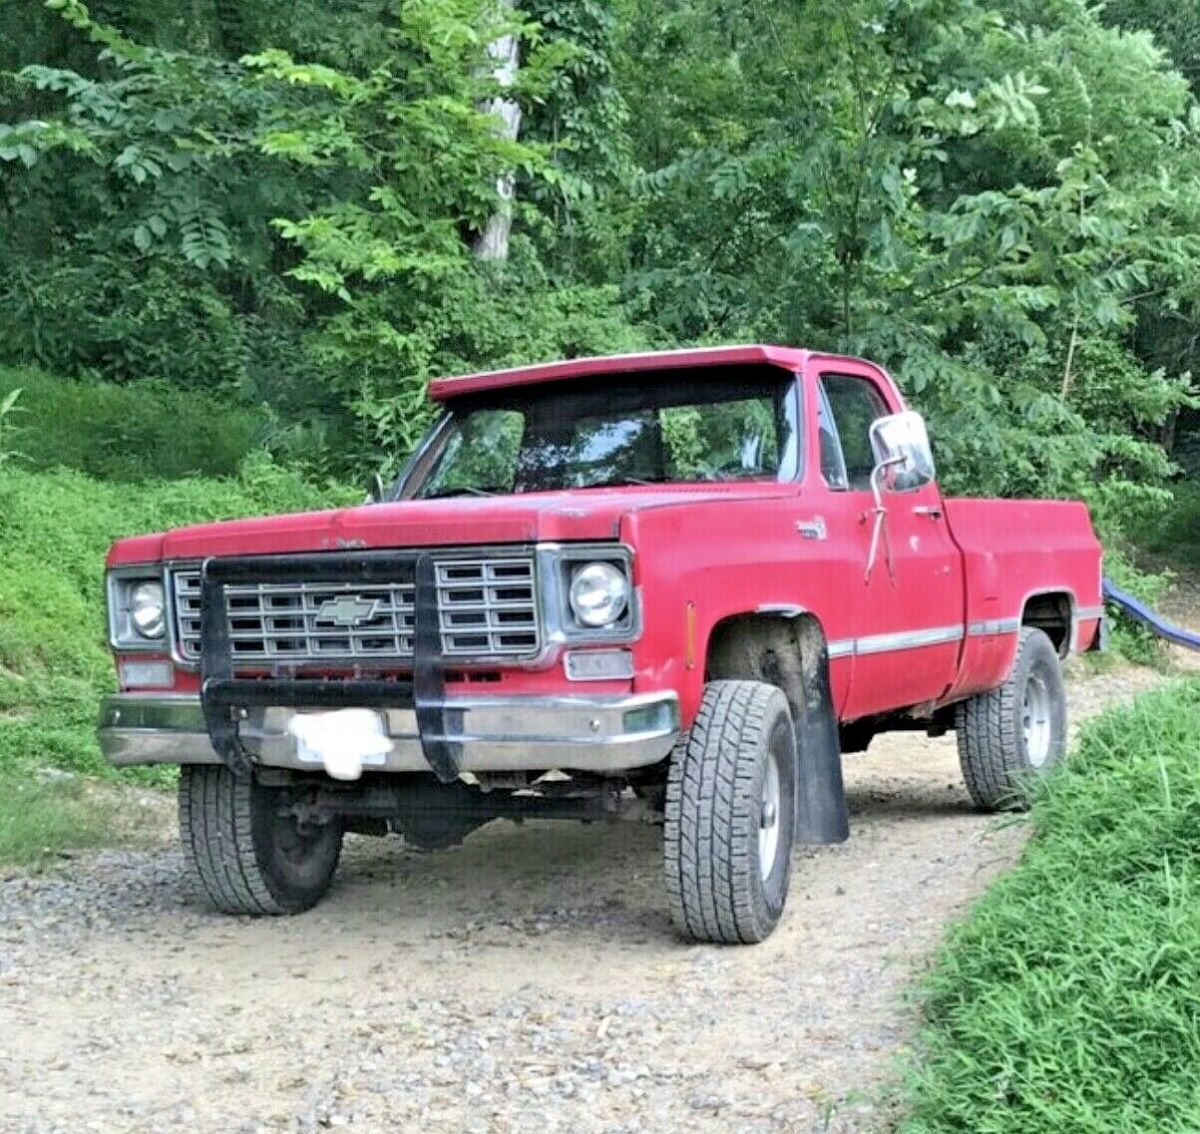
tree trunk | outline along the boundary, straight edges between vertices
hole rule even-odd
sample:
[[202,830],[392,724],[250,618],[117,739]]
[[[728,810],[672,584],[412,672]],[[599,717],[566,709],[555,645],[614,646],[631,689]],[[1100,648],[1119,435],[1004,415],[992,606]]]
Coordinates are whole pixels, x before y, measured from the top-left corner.
[[1173,459],[1175,450],[1180,413],[1180,407],[1174,407],[1163,426],[1161,436],[1161,444],[1167,456]]
[[[512,171],[502,174],[496,181],[498,203],[483,231],[475,241],[474,252],[478,259],[503,262],[507,260],[513,213],[513,201],[515,189],[515,175]],[[519,66],[519,44],[516,35],[503,35],[488,45],[487,54],[493,65],[493,74],[502,88],[510,87],[515,80]],[[498,130],[503,138],[517,140],[521,122],[521,108],[515,100],[497,96],[490,101],[485,109],[498,119]],[[506,14],[511,13],[515,0],[497,0],[498,5]]]
[[217,0],[191,0],[186,6],[185,46],[187,50],[199,54],[220,54],[220,23]]

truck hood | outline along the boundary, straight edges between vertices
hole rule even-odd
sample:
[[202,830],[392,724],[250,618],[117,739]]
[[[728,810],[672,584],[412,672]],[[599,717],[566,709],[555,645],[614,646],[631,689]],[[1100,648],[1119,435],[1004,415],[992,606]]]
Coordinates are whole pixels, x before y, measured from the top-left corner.
[[118,541],[109,553],[108,566],[164,560],[186,560],[217,556],[334,551],[349,548],[430,547],[619,539],[624,516],[647,509],[771,499],[796,493],[795,485],[754,482],[743,484],[677,485],[663,488],[629,487],[488,497],[460,497],[428,501],[407,501],[199,525]]

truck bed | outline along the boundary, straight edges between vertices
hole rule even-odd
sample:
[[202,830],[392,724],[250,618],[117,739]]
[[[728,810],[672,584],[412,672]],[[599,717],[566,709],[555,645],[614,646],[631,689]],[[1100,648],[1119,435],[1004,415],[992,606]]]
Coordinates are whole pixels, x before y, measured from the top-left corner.
[[952,692],[955,699],[997,685],[1012,664],[1020,621],[1032,602],[1069,601],[1072,619],[1069,639],[1058,643],[1061,652],[1087,649],[1095,638],[1103,611],[1101,588],[1101,548],[1093,529],[1087,508],[1082,502],[949,498],[944,501],[949,530],[963,554],[966,580],[966,615],[967,634],[959,681]]

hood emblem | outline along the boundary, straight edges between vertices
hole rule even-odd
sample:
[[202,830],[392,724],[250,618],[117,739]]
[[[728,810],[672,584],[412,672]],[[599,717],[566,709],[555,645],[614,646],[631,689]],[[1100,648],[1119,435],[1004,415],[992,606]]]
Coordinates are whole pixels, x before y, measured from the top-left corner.
[[321,623],[331,623],[340,627],[353,627],[369,622],[375,618],[379,612],[380,600],[364,598],[352,595],[345,595],[323,603],[318,611],[317,621]]

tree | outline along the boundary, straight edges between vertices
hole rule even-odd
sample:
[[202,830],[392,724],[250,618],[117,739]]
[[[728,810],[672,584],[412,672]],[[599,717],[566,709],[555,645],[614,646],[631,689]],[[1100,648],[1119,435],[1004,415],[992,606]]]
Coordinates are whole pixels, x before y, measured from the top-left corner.
[[[497,203],[475,243],[475,255],[483,260],[507,261],[512,221],[512,204],[515,188],[515,172],[506,169],[496,180]],[[488,44],[487,55],[494,64],[492,74],[502,91],[507,92],[516,82],[519,66],[519,40],[515,29],[504,31]],[[521,109],[516,99],[498,94],[487,103],[487,111],[498,120],[500,136],[514,143],[520,135]],[[500,11],[510,16],[514,0],[498,0]]]
[[1149,32],[1178,69],[1190,82],[1194,91],[1200,94],[1200,9],[1193,4],[1181,3],[1176,0],[1108,0],[1102,12],[1105,22],[1128,30]]
[[1190,398],[1185,375],[1196,370],[1200,205],[1196,97],[1139,24],[1149,20],[1189,67],[1189,20],[1152,0],[1113,0],[1105,22],[1082,0],[848,0],[738,5],[712,0],[350,0],[333,7],[316,0],[96,0],[91,12],[76,0],[0,10],[9,67],[0,144],[0,355],[125,381],[146,373],[270,403],[279,418],[270,443],[324,469],[395,463],[430,416],[422,391],[429,375],[559,355],[720,340],[779,340],[869,354],[887,363],[933,422],[951,484],[964,490],[1088,495],[1107,519],[1160,502],[1171,470],[1162,445]]
[[[632,46],[633,71],[669,88],[678,100],[651,114],[647,79],[638,153],[670,156],[644,179],[648,205],[632,287],[650,317],[690,339],[727,338],[733,330],[866,354],[889,362],[911,395],[933,416],[951,486],[1003,493],[1087,494],[1113,523],[1118,510],[1160,501],[1169,466],[1153,442],[1155,425],[1187,397],[1185,381],[1140,366],[1132,354],[1135,305],[1146,296],[1187,287],[1196,263],[1195,111],[1185,84],[1144,36],[1104,28],[1082,3],[978,5],[968,0],[855,1],[731,10],[720,4],[638,6],[631,35],[657,52],[651,60]],[[1099,421],[1084,416],[1108,375],[1086,368],[1105,343],[1121,358],[1116,410]]]

